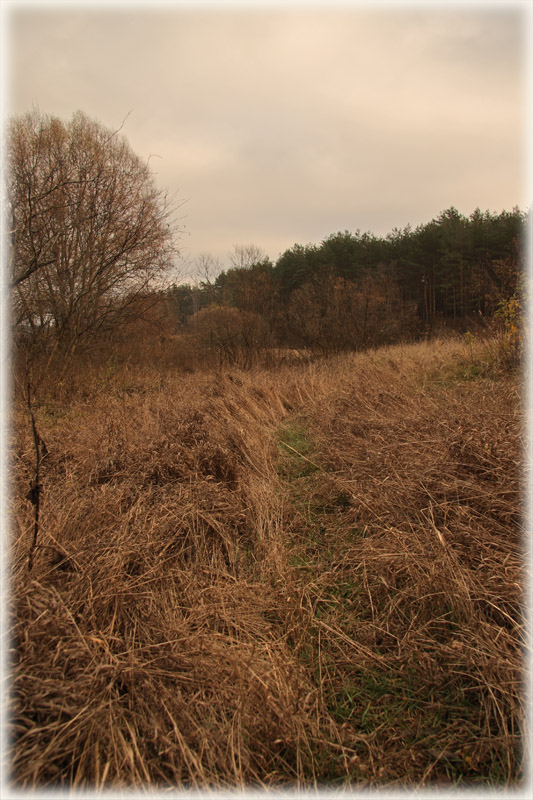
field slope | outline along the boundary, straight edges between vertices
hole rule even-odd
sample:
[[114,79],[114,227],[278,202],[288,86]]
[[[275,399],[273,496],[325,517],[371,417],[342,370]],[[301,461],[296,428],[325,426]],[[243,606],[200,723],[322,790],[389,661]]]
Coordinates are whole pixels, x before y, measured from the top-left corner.
[[35,457],[31,428],[23,408],[15,408],[13,434],[10,646],[12,689],[9,713],[12,781],[20,787],[177,787],[296,786],[408,787],[442,785],[512,787],[522,781],[524,746],[521,473],[523,425],[520,378],[496,373],[485,359],[455,341],[435,341],[266,371],[182,375],[126,371],[88,376],[67,396],[58,388],[36,411],[37,426],[45,444],[39,540],[31,573],[28,560],[34,510],[27,498]]

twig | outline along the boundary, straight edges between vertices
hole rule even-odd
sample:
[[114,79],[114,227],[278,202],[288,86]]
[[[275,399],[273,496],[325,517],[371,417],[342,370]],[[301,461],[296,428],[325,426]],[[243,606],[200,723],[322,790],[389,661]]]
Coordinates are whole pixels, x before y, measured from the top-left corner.
[[[34,552],[36,548],[39,531],[40,499],[42,491],[42,484],[40,478],[40,469],[42,457],[46,456],[48,451],[44,442],[38,432],[31,402],[31,390],[30,383],[28,380],[27,389],[27,404],[31,422],[36,457],[34,475],[30,482],[30,487],[26,497],[32,504],[34,508],[34,516],[33,537],[28,556],[28,571],[32,571]],[[41,447],[43,452],[43,456],[41,456]]]

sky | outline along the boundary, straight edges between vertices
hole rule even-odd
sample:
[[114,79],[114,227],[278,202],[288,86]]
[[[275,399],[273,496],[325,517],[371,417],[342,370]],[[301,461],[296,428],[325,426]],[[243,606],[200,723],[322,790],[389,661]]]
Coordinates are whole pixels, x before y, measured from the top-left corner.
[[318,243],[336,231],[368,231],[383,237],[395,227],[424,224],[452,205],[467,216],[477,207],[495,212],[531,205],[529,157],[531,3],[527,2],[465,3],[288,3],[194,3],[26,3],[4,1],[4,118],[38,107],[41,112],[68,119],[78,108],[110,129],[120,128],[139,157],[149,158],[156,182],[180,200],[179,216],[184,229],[181,241],[184,274],[193,274],[200,258],[208,253],[225,267],[234,244],[255,244],[274,261],[293,244]]

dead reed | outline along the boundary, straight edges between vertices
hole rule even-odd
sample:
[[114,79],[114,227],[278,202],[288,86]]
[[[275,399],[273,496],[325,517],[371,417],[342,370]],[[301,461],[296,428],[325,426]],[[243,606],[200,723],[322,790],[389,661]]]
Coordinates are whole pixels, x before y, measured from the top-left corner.
[[270,787],[288,785],[416,786],[440,783],[514,787],[522,778],[524,754],[523,665],[523,544],[521,536],[521,411],[519,382],[513,375],[490,378],[460,343],[450,341],[395,348],[276,370],[179,375],[138,369],[95,376],[66,397],[60,387],[42,399],[35,418],[49,452],[42,466],[41,536],[30,573],[26,568],[33,518],[26,495],[33,459],[31,435],[22,409],[14,408],[12,472],[10,758],[13,783],[19,787]]

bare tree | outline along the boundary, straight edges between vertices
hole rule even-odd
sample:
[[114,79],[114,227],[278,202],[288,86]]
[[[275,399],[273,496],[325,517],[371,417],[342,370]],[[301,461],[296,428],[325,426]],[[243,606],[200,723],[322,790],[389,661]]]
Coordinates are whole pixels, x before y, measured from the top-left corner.
[[121,318],[124,305],[153,286],[174,265],[178,252],[176,242],[179,226],[176,218],[177,202],[156,186],[148,165],[135,154],[119,131],[110,131],[78,110],[68,123],[34,111],[10,121],[7,136],[7,192],[11,239],[11,294],[15,333],[24,333],[33,342],[52,339],[67,353],[79,348],[97,334],[108,329]]
[[265,260],[266,254],[261,248],[253,244],[234,244],[232,252],[229,253],[229,259],[232,267],[239,269],[246,269],[260,263]]
[[222,270],[222,265],[219,259],[206,252],[201,252],[195,260],[195,271],[197,280],[199,280],[201,285],[208,287],[212,286],[217,277]]

